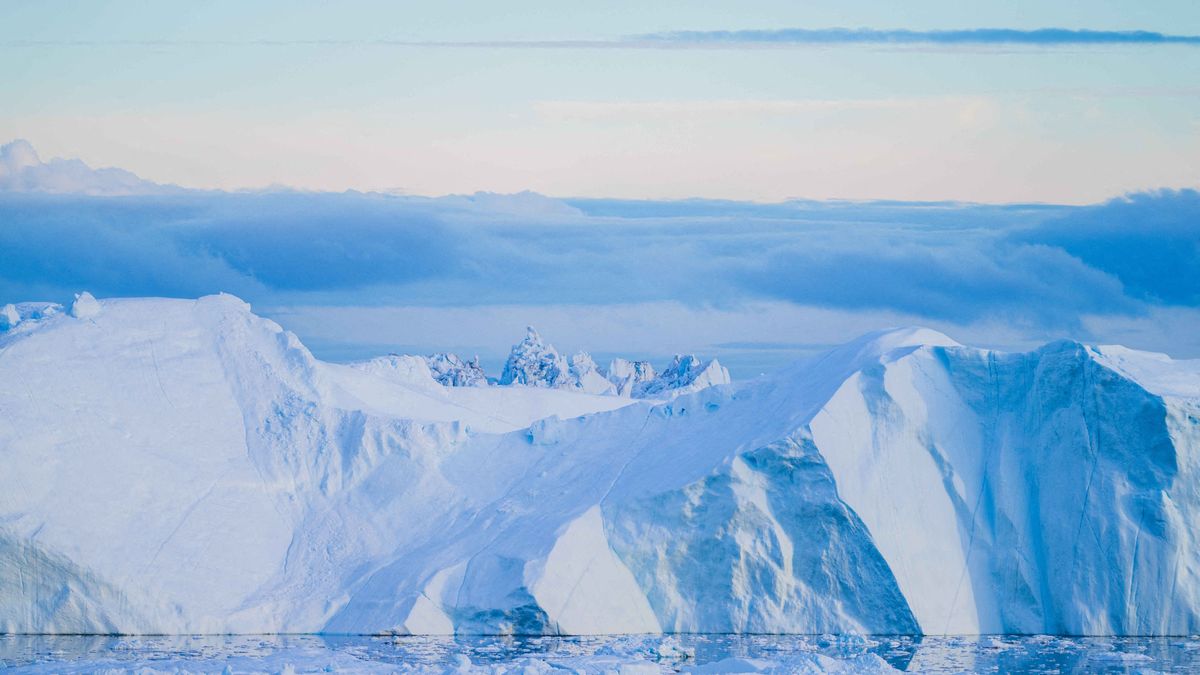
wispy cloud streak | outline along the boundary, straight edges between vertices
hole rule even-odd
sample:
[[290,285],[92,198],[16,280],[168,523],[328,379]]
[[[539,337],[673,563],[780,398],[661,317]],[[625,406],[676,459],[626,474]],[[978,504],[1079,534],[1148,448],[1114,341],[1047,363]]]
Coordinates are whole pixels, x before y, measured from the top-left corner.
[[1138,30],[1110,31],[1051,28],[1034,29],[982,28],[931,31],[858,28],[786,28],[757,30],[669,31],[599,39],[479,40],[317,39],[179,40],[151,39],[75,40],[0,40],[0,47],[83,47],[344,47],[461,48],[504,49],[652,49],[829,45],[931,45],[947,47],[964,46],[1039,46],[1200,45],[1200,35],[1180,35]]
[[790,28],[769,30],[702,31],[675,31],[646,34],[628,38],[631,42],[662,43],[683,46],[778,44],[906,44],[963,45],[1028,45],[1032,46],[1077,45],[1133,45],[1176,44],[1200,45],[1200,36],[1166,34],[1149,31],[1107,31],[1048,28],[1029,30],[998,28],[923,31],[833,28],[823,29]]

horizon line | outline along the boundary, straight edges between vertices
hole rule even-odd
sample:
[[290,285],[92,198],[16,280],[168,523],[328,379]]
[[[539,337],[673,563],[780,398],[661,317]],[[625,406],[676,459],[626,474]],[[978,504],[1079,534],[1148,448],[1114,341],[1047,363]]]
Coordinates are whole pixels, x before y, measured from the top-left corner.
[[802,28],[662,31],[603,39],[425,40],[397,39],[336,39],[332,38],[223,40],[217,39],[0,40],[0,47],[104,47],[235,46],[256,47],[335,46],[527,49],[647,49],[720,48],[823,45],[935,45],[947,47],[992,45],[1001,46],[1076,46],[1171,45],[1200,46],[1200,35],[1173,34],[1144,30],[1101,30],[1052,27],[1032,29],[997,28],[974,28],[939,30],[886,29],[833,27],[829,28]]

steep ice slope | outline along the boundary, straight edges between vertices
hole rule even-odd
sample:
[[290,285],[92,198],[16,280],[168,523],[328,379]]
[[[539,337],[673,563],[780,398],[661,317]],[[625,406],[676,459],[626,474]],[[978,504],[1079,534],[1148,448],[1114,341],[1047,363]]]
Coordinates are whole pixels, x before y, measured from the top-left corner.
[[1200,628],[1200,548],[1193,533],[1197,506],[1196,452],[1200,447],[1197,365],[1121,349],[1095,349],[1063,341],[1028,354],[1005,354],[960,348],[923,348],[862,370],[847,380],[811,424],[815,441],[837,476],[840,494],[870,528],[925,632],[972,632],[1185,634]]
[[[9,631],[191,631],[266,630],[289,626],[315,631],[320,623],[284,624],[281,612],[293,601],[279,598],[250,606],[245,601],[287,567],[290,546],[311,515],[326,508],[332,496],[355,485],[386,454],[418,447],[447,450],[472,427],[510,429],[547,415],[572,414],[621,405],[620,399],[593,397],[453,397],[454,391],[434,385],[429,392],[378,381],[365,374],[316,362],[292,335],[249,313],[247,306],[228,295],[194,301],[139,300],[105,301],[101,312],[84,320],[61,314],[23,323],[0,338],[0,461],[0,567],[20,577],[5,576],[4,595],[0,628]],[[389,407],[405,409],[406,420],[372,413]],[[361,392],[376,397],[364,403]]]
[[399,361],[376,369],[322,364],[290,335],[227,295],[192,301],[104,301],[89,319],[54,313],[1,332],[0,336],[0,629],[15,631],[262,631],[538,632],[769,631],[966,632],[978,631],[1189,632],[1197,624],[1197,547],[1187,526],[1195,519],[1199,367],[1153,355],[1060,343],[1029,354],[1001,354],[961,347],[937,333],[916,329],[874,334],[780,373],[741,385],[716,386],[658,403],[539,387],[442,387]]

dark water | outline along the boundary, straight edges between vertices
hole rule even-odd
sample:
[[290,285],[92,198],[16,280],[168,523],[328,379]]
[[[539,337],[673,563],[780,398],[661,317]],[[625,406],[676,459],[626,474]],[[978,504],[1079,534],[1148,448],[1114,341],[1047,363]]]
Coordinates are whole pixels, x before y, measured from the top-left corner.
[[1046,636],[934,637],[765,636],[683,635],[663,636],[464,638],[341,636],[0,636],[0,671],[41,673],[134,672],[543,672],[782,672],[838,670],[849,672],[917,672],[940,673],[975,672],[1087,673],[1098,672],[1200,672],[1200,638],[1070,638]]

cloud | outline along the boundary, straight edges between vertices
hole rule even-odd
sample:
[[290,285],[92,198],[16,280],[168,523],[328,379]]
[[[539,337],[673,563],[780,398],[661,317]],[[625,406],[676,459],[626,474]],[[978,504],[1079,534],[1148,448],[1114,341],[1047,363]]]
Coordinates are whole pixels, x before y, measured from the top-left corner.
[[403,284],[434,276],[455,274],[461,241],[436,218],[383,197],[369,195],[269,194],[227,195],[211,200],[199,218],[178,223],[171,231],[179,250],[191,255],[219,259],[240,273],[276,291],[337,291],[383,284]]
[[793,247],[770,254],[761,265],[753,266],[743,278],[748,290],[767,296],[815,306],[858,309],[895,310],[932,318],[968,322],[995,315],[1020,317],[1047,326],[1069,326],[1085,313],[1136,314],[1140,305],[1124,295],[1120,281],[1079,261],[1058,248],[979,241],[950,241],[933,243],[903,242],[872,248],[846,248],[840,243],[834,248]]
[[1035,29],[973,28],[954,30],[913,30],[834,27],[830,28],[789,28],[750,30],[666,31],[600,39],[450,40],[358,39],[293,39],[193,40],[171,39],[47,40],[20,39],[0,41],[2,47],[65,47],[84,48],[107,47],[249,47],[272,48],[305,47],[396,47],[508,49],[646,49],[682,47],[780,45],[850,45],[854,44],[971,46],[980,45],[1054,46],[1067,45],[1200,45],[1200,36],[1173,34],[1141,30],[1094,30],[1051,27]]
[[788,28],[764,30],[674,31],[643,34],[627,38],[632,42],[680,46],[795,45],[827,45],[850,44],[896,45],[917,44],[952,46],[967,45],[1017,45],[1040,46],[1078,45],[1152,45],[1167,44],[1200,45],[1200,36],[1167,34],[1149,31],[1133,30],[1120,31],[1047,28],[1027,30],[1000,28],[980,28],[956,30],[896,30],[833,28],[817,29]]
[[739,99],[665,101],[611,101],[561,100],[539,101],[534,104],[535,112],[548,118],[595,119],[626,117],[659,117],[672,120],[699,114],[717,114],[737,116],[754,115],[790,115],[813,112],[842,112],[856,110],[889,111],[955,104],[987,102],[981,97],[838,99],[799,99],[795,100]]
[[1028,231],[1014,235],[1013,239],[1060,248],[1095,269],[1103,271],[1119,279],[1131,296],[1146,300],[1186,306],[1200,306],[1200,191],[1185,189],[1136,194],[1113,200],[1099,206],[1080,208]]
[[358,290],[375,285],[402,285],[420,279],[454,272],[458,240],[447,228],[415,208],[398,208],[386,198],[348,195],[190,193],[181,195],[108,198],[35,194],[0,194],[0,255],[6,263],[0,269],[0,290],[7,298],[70,297],[71,289],[89,289],[98,295],[191,297],[226,290],[256,300],[294,293]]
[[0,302],[41,299],[64,301],[84,288],[102,296],[193,296],[226,290],[283,314],[289,307],[361,309],[362,317],[392,306],[408,308],[390,323],[343,328],[355,343],[336,345],[338,355],[373,350],[395,338],[397,327],[419,315],[462,316],[501,306],[516,328],[545,307],[573,307],[571,317],[594,310],[621,317],[621,307],[676,308],[623,326],[680,338],[680,328],[667,325],[677,313],[693,323],[718,314],[726,327],[745,320],[749,329],[711,335],[712,342],[811,342],[825,339],[782,333],[750,309],[764,305],[804,308],[808,317],[834,311],[844,326],[898,322],[956,326],[1003,325],[1031,336],[1099,338],[1123,326],[1147,344],[1183,344],[1181,337],[1152,336],[1156,326],[1187,324],[1174,309],[1200,309],[1199,195],[1193,191],[1138,194],[1093,207],[935,203],[794,201],[774,204],[696,200],[677,202],[581,199],[561,201],[534,195],[424,198],[354,193],[194,193],[117,197],[0,193]]
[[118,168],[105,168],[93,169],[80,160],[56,158],[44,163],[31,144],[24,140],[17,139],[0,147],[0,192],[23,192],[67,194],[110,195],[165,194],[180,192],[178,187],[161,185],[144,180],[132,173]]

